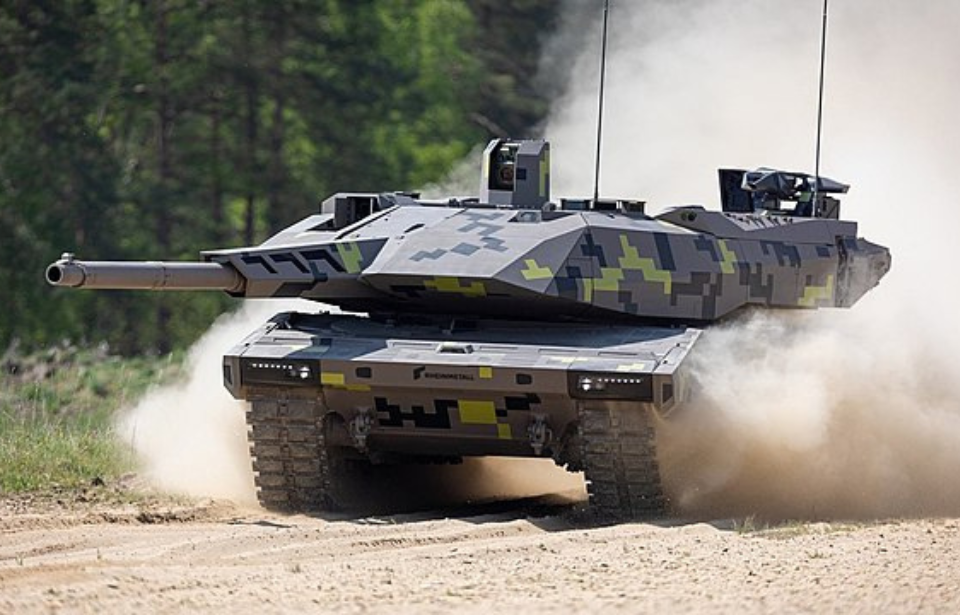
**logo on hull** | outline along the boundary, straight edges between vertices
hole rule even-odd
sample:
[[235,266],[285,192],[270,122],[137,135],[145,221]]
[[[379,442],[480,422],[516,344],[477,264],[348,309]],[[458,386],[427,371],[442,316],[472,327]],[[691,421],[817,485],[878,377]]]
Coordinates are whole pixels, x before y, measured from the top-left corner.
[[435,372],[427,371],[426,366],[420,366],[413,369],[413,380],[420,380],[421,378],[428,379],[454,381],[474,381],[475,377],[470,374],[443,372]]

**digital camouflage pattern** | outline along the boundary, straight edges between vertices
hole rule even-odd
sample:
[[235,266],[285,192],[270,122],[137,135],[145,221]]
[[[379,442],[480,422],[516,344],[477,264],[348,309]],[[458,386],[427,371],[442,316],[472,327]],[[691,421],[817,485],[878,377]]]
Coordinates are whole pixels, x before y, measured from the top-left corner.
[[602,514],[624,517],[660,515],[666,510],[655,453],[654,423],[686,399],[690,391],[682,364],[701,332],[698,328],[749,307],[802,309],[851,306],[890,269],[889,250],[857,237],[857,223],[839,220],[839,202],[831,196],[848,188],[831,180],[769,170],[720,170],[724,212],[685,205],[651,218],[638,201],[549,200],[549,145],[542,141],[494,141],[486,148],[479,198],[429,201],[403,193],[333,195],[312,215],[256,247],[203,252],[205,263],[102,263],[77,261],[69,254],[48,269],[48,282],[61,286],[177,289],[218,288],[243,297],[304,297],[370,316],[286,313],[278,315],[224,357],[224,382],[235,398],[249,400],[252,450],[261,502],[273,508],[334,509],[362,502],[363,474],[378,464],[449,461],[480,455],[549,456],[568,469],[585,471],[592,506]]

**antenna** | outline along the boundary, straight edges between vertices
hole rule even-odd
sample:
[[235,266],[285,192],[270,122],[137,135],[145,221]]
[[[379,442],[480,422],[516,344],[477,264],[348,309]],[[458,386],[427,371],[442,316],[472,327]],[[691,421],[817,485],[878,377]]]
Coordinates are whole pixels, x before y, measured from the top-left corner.
[[819,94],[817,114],[817,128],[816,143],[815,166],[815,180],[813,192],[813,207],[817,208],[817,201],[820,188],[820,173],[821,141],[824,85],[825,57],[828,12],[828,0],[824,0],[823,9],[821,35],[820,63],[819,82]]
[[609,0],[604,0],[600,74],[598,119],[597,126],[597,142],[595,164],[595,178],[594,185],[593,202],[596,203],[599,198],[600,166],[601,154],[604,89],[604,82],[606,58],[607,29],[609,9]]

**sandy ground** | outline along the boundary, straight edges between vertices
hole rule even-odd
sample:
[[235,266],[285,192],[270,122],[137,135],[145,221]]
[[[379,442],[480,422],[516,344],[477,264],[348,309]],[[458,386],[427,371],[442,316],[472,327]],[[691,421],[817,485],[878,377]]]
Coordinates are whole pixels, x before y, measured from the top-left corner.
[[180,503],[146,498],[132,502],[0,499],[0,612],[208,612],[465,613],[514,612],[727,612],[960,613],[960,519],[935,519],[857,523],[807,523],[760,527],[750,520],[700,522],[636,523],[604,527],[590,526],[574,509],[527,500],[412,514],[353,519],[281,516],[213,501]]

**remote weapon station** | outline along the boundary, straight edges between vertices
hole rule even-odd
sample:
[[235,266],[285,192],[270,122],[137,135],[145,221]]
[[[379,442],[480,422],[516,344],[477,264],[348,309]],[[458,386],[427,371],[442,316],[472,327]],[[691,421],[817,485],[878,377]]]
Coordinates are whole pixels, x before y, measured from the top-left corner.
[[585,472],[590,504],[599,514],[621,518],[660,516],[667,511],[655,451],[655,422],[683,404],[690,392],[684,363],[704,327],[751,307],[797,309],[851,306],[890,269],[889,250],[857,237],[857,223],[841,220],[838,197],[848,186],[821,177],[763,169],[754,172],[726,169],[719,172],[722,212],[684,205],[650,217],[639,200],[551,199],[548,142],[496,139],[485,149],[478,197],[425,200],[408,193],[339,193],[323,201],[320,210],[257,246],[203,252],[200,263],[83,262],[67,254],[46,269],[46,281],[55,286],[104,289],[221,290],[238,297],[299,297],[331,304],[353,314],[280,312],[223,357],[223,383],[235,398],[249,401],[247,417],[259,501],[269,509],[335,511],[361,498],[366,465],[455,461],[468,456],[548,457],[570,470]]

